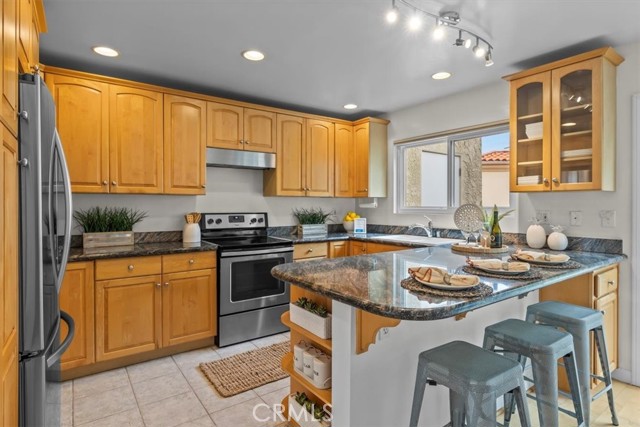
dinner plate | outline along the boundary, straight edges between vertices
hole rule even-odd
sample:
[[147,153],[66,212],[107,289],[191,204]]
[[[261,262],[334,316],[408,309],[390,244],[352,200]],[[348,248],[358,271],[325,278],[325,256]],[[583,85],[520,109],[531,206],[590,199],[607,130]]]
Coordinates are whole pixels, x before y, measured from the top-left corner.
[[515,271],[499,269],[494,269],[483,267],[482,267],[475,265],[470,265],[474,268],[487,272],[495,274],[508,275],[517,275],[526,273],[531,270],[518,271]]
[[418,281],[420,283],[425,285],[436,289],[447,290],[460,290],[469,289],[477,286],[481,283],[479,281],[478,283],[471,285],[466,285],[462,286],[442,284],[438,283],[434,283],[423,281],[419,279],[414,277],[414,280]]
[[565,261],[552,261],[534,260],[526,259],[522,258],[516,254],[514,254],[514,258],[518,260],[519,261],[526,262],[531,264],[548,265],[559,265],[564,264],[570,260],[568,259]]

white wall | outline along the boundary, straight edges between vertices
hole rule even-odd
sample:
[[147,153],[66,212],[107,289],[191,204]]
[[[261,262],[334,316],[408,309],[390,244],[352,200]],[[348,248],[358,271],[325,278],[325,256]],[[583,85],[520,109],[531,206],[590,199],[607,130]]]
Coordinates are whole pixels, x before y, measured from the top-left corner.
[[[579,227],[567,227],[567,235],[623,239],[623,252],[630,253],[631,223],[631,197],[632,193],[631,168],[640,166],[631,164],[631,96],[640,92],[640,43],[615,48],[627,59],[618,67],[617,80],[617,179],[615,192],[577,192],[520,194],[517,198],[517,215],[511,215],[501,222],[503,231],[516,232],[525,232],[536,210],[549,210],[551,224],[569,225],[569,210],[580,210],[583,214],[583,225]],[[509,98],[508,83],[501,81],[444,98],[391,113],[386,116],[391,122],[389,129],[389,160],[394,156],[393,142],[401,139],[463,127],[507,119],[509,115]],[[631,365],[631,287],[629,262],[624,262],[621,267],[620,282],[619,355],[619,366],[628,370]],[[380,208],[365,211],[369,223],[406,225],[425,220],[419,215],[393,214],[394,186],[394,161],[389,162],[389,197],[379,202]],[[615,228],[604,228],[600,226],[599,212],[603,209],[615,209],[617,218]],[[454,227],[452,215],[448,214],[430,215],[436,227]]]
[[183,215],[191,211],[206,212],[267,212],[269,216],[269,225],[276,226],[292,225],[297,223],[291,213],[292,208],[303,207],[321,207],[326,210],[336,210],[336,223],[341,223],[342,218],[346,212],[354,209],[354,199],[289,197],[266,197],[262,196],[263,178],[263,171],[220,168],[207,168],[207,194],[203,196],[116,195],[73,194],[74,209],[84,209],[94,206],[120,206],[133,207],[147,211],[150,216],[135,227],[135,231],[160,231],[181,230],[184,223]]

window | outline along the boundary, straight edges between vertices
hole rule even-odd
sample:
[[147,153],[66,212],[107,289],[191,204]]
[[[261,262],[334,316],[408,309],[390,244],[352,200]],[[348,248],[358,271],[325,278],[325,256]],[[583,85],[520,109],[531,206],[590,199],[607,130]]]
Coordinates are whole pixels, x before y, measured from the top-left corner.
[[396,213],[415,213],[425,211],[439,211],[453,209],[464,204],[471,203],[490,208],[495,204],[501,207],[510,207],[509,178],[509,135],[507,125],[470,132],[453,134],[398,144],[396,148]]

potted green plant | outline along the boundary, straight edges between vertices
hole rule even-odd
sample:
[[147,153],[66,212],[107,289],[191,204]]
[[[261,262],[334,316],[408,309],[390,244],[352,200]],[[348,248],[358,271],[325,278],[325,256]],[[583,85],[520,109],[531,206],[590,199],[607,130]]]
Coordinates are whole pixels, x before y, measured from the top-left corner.
[[88,248],[134,245],[134,239],[133,226],[147,217],[147,213],[142,211],[128,208],[108,207],[94,207],[84,210],[78,210],[74,212],[74,217],[78,224],[83,230],[83,247]]
[[294,216],[295,216],[299,223],[297,230],[298,235],[303,236],[311,236],[326,235],[328,232],[328,228],[327,223],[334,214],[334,212],[326,212],[321,208],[300,208],[291,210]]
[[317,336],[323,339],[327,339],[331,338],[331,315],[325,307],[304,297],[300,297],[297,301],[290,303],[290,321],[300,326]]
[[330,425],[331,421],[331,414],[328,412],[329,408],[314,402],[303,392],[296,392],[295,394],[291,394],[288,399],[289,405],[289,419],[293,419],[300,427],[326,427]]

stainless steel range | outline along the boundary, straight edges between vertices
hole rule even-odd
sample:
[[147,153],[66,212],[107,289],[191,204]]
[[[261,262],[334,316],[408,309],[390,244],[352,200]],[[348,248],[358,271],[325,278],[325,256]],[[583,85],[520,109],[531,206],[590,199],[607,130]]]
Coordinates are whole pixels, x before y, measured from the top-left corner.
[[270,272],[274,266],[293,261],[293,242],[287,239],[267,236],[268,217],[266,213],[207,213],[201,217],[202,240],[218,244],[218,325],[217,344],[221,347],[289,330],[280,321],[281,315],[288,310],[289,296],[289,283],[274,278]]

